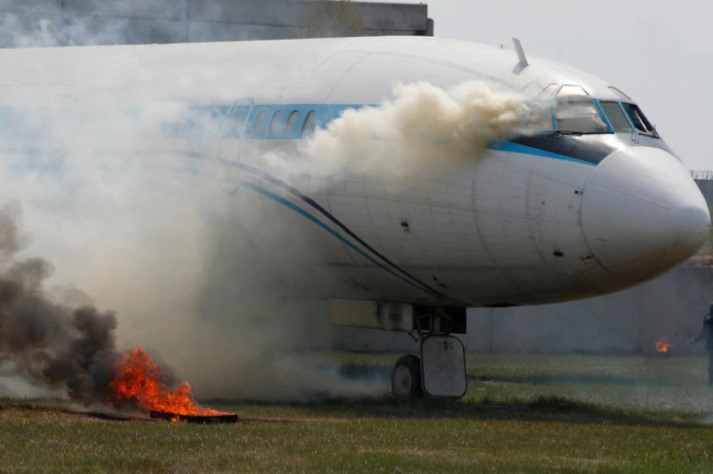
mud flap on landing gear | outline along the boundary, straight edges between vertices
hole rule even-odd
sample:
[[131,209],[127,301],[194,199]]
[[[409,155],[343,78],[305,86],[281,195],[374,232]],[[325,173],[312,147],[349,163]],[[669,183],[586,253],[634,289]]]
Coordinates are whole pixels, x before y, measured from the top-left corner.
[[460,398],[465,395],[467,389],[464,346],[458,338],[451,336],[429,336],[422,340],[421,346],[422,382],[424,391],[427,395],[435,397]]

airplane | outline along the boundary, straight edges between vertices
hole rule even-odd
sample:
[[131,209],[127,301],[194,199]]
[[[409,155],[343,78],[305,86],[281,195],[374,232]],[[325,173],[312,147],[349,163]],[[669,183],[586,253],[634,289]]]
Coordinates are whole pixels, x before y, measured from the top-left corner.
[[[101,123],[104,115],[132,117],[152,103],[179,105],[176,112],[161,112],[161,136],[141,142],[140,154],[163,157],[165,167],[184,172],[183,163],[192,162],[190,173],[209,175],[226,194],[262,210],[251,240],[277,262],[288,262],[314,277],[312,296],[329,302],[333,324],[408,332],[419,341],[419,354],[400,357],[391,375],[394,396],[461,398],[467,389],[463,343],[453,334],[465,334],[467,307],[502,307],[560,302],[606,294],[652,279],[691,257],[708,238],[711,217],[704,199],[684,165],[630,96],[604,80],[547,59],[526,56],[518,40],[514,51],[465,41],[426,37],[365,37],[196,44],[44,48],[1,51],[0,152],[5,174],[15,171],[51,126],[41,120],[26,120],[27,111],[72,111],[60,136],[69,137],[87,122]],[[474,81],[521,98],[525,112],[516,130],[489,144],[482,155],[399,184],[378,175],[346,169],[317,186],[309,173],[276,172],[262,158],[267,152],[293,155],[299,146],[348,112],[377,107],[391,98],[396,84],[426,83],[444,90]],[[289,228],[290,245],[268,236],[275,221]],[[123,134],[111,121],[101,130],[108,136]],[[52,148],[87,146],[67,140],[52,143]],[[271,272],[270,261],[259,272]]]

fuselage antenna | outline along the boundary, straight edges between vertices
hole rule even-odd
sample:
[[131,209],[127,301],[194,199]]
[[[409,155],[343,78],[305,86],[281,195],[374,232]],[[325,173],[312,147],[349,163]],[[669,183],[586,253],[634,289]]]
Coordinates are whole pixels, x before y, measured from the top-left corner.
[[523,70],[529,66],[529,64],[523,48],[520,40],[513,37],[512,39],[519,61],[516,65],[512,72],[515,74],[520,74]]

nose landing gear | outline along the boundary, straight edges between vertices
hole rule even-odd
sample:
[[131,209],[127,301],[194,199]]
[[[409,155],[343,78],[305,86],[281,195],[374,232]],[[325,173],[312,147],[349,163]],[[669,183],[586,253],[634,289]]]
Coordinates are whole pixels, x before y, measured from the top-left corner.
[[395,364],[392,374],[392,394],[398,398],[419,398],[425,395],[433,397],[459,399],[465,395],[467,388],[464,346],[458,338],[448,335],[421,335],[419,347],[420,358],[411,354],[402,356]]
[[410,354],[401,357],[397,360],[392,373],[392,392],[395,397],[402,398],[418,398],[423,397],[424,393],[422,384],[421,361],[416,355]]
[[467,327],[466,321],[467,312],[465,307],[437,307],[397,302],[389,302],[365,300],[331,300],[331,323],[341,326],[371,328],[409,333],[419,344],[419,356],[411,354],[400,357],[393,368],[391,382],[393,396],[400,398],[416,398],[424,396],[457,399],[463,397],[467,390],[464,346],[460,340],[450,334],[465,334]]

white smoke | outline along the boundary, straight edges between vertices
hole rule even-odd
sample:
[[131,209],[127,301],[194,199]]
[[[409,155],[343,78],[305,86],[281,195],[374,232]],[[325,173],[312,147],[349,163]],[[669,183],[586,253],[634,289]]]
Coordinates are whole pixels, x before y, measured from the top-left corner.
[[[315,325],[315,321],[328,319],[326,307],[310,300],[320,293],[315,288],[328,288],[331,280],[340,278],[325,266],[304,270],[305,253],[314,247],[311,233],[262,213],[248,190],[238,190],[236,195],[210,194],[201,213],[212,215],[212,221],[201,228],[200,236],[180,254],[201,255],[202,274],[196,276],[194,264],[180,287],[181,301],[170,306],[165,299],[156,310],[142,318],[143,338],[155,332],[163,336],[160,347],[194,383],[197,393],[204,396],[261,399],[302,399],[318,396],[361,396],[387,393],[384,379],[358,383],[342,378],[336,365],[322,356],[294,353],[304,348],[329,348],[331,336],[327,323]],[[524,112],[523,102],[514,95],[492,93],[483,83],[468,83],[446,90],[424,82],[397,86],[392,99],[376,106],[348,111],[292,150],[264,151],[261,147],[243,148],[240,158],[287,180],[297,188],[329,192],[329,186],[358,172],[376,181],[393,183],[419,181],[482,157],[491,143],[504,138],[519,128]],[[144,306],[155,299],[146,295],[135,300]],[[170,250],[165,262],[151,267],[164,269],[173,257]],[[179,197],[173,201],[189,208],[195,207]],[[208,130],[217,128],[205,122],[197,128]],[[170,314],[172,319],[168,328],[167,320],[155,314]],[[207,117],[191,117],[194,125]],[[199,188],[211,182],[193,182]],[[146,288],[143,277],[136,282]]]
[[448,90],[423,82],[398,85],[393,91],[394,98],[377,106],[346,110],[340,117],[315,133],[300,149],[310,170],[330,177],[348,174],[363,174],[368,177],[393,182],[417,180],[446,172],[463,163],[481,158],[490,144],[506,137],[520,127],[526,109],[522,99],[513,94],[494,93],[482,82],[465,83]]
[[[0,165],[0,202],[16,200],[23,204],[25,231],[32,238],[22,251],[49,259],[56,270],[48,284],[65,289],[75,286],[84,290],[99,308],[116,310],[118,348],[145,345],[175,368],[176,376],[190,380],[199,396],[269,399],[302,399],[317,396],[359,396],[384,393],[387,389],[383,380],[358,384],[344,378],[329,357],[306,353],[304,349],[328,349],[332,342],[325,307],[311,301],[315,288],[328,289],[339,277],[332,268],[304,265],[321,259],[310,223],[285,218],[249,190],[222,186],[227,178],[235,178],[237,172],[215,158],[218,152],[223,160],[235,160],[236,144],[201,131],[220,130],[212,117],[180,102],[151,78],[148,66],[138,73],[130,58],[122,57],[113,73],[102,74],[93,90],[71,89],[73,77],[87,75],[82,71],[65,70],[64,87],[25,88],[17,100],[32,103],[32,93],[42,94],[43,107],[13,108],[13,117],[0,116]],[[515,96],[491,93],[483,84],[466,84],[447,90],[424,83],[397,86],[393,98],[379,105],[348,111],[293,151],[241,146],[240,160],[287,178],[297,189],[327,193],[331,184],[354,172],[391,183],[417,180],[482,157],[489,143],[520,127],[523,105]],[[193,91],[214,89],[166,67],[161,77],[177,77]],[[180,125],[191,122],[199,135],[180,138]],[[215,104],[216,96],[202,97],[192,94],[191,105]],[[91,49],[81,50],[90,59]]]
[[107,21],[99,21],[98,17],[74,15],[74,16],[58,14],[52,15],[28,9],[20,12],[0,12],[0,46],[5,47],[45,47],[99,44],[118,44],[136,41],[132,37],[128,19],[124,18]]

